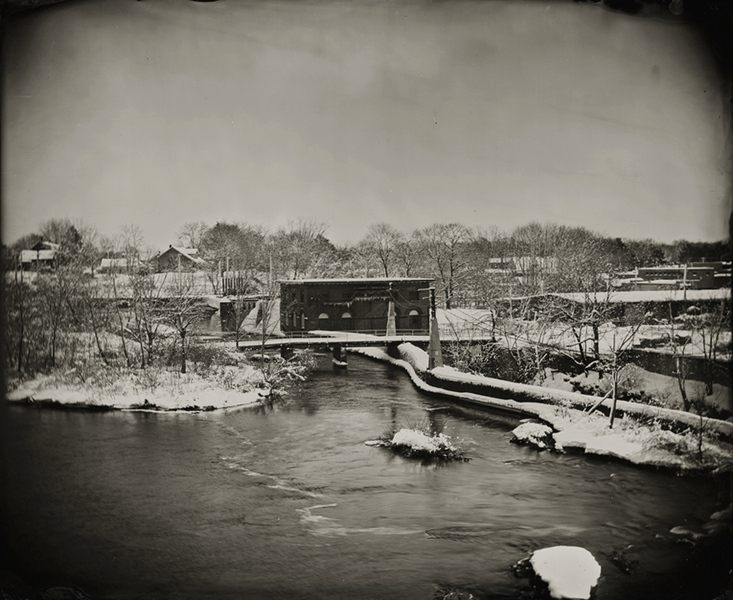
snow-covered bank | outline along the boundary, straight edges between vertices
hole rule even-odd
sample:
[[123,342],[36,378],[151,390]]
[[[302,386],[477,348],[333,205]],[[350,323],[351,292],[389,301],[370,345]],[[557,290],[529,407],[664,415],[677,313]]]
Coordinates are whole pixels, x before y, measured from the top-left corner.
[[[458,372],[448,367],[433,368],[429,384],[419,374],[427,369],[427,353],[410,344],[401,344],[398,348],[401,358],[393,358],[379,348],[363,348],[350,350],[369,357],[389,362],[404,369],[418,388],[425,392],[509,413],[521,418],[532,418],[550,425],[553,430],[556,450],[575,450],[597,455],[610,456],[639,465],[647,465],[685,471],[712,470],[730,470],[733,453],[730,444],[718,440],[712,441],[706,436],[698,438],[699,417],[688,413],[626,402],[618,406],[625,411],[625,416],[617,421],[614,429],[609,429],[607,417],[597,412],[589,413],[584,410],[596,404],[600,398],[512,383]],[[690,433],[675,433],[658,426],[646,425],[634,419],[641,416],[653,418],[655,423],[668,422],[682,423],[690,428]],[[730,436],[733,429],[733,423],[704,418],[703,430],[708,433],[723,433]],[[483,390],[484,394],[446,389],[441,384],[457,382],[473,384],[472,389]],[[499,389],[506,395],[515,392],[527,402],[490,396],[493,389]]]
[[7,400],[13,402],[47,403],[65,406],[118,409],[123,410],[178,411],[229,409],[256,405],[269,395],[270,390],[264,385],[261,372],[252,366],[221,367],[206,378],[194,372],[183,374],[172,371],[157,371],[153,380],[150,372],[131,370],[114,376],[109,372],[109,379],[83,382],[74,380],[72,373],[65,376],[41,376],[25,382],[6,394]]

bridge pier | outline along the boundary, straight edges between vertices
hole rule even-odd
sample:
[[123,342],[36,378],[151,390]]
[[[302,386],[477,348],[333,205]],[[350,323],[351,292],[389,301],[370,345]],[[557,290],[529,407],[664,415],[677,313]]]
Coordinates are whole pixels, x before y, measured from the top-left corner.
[[344,347],[340,344],[334,344],[332,347],[332,360],[334,367],[341,368],[347,368],[347,360],[346,353]]
[[280,349],[280,353],[282,358],[286,360],[291,359],[294,355],[294,348],[291,346],[287,345],[283,345]]
[[386,347],[386,351],[389,356],[396,359],[400,359],[400,354],[398,348],[401,342],[389,342]]

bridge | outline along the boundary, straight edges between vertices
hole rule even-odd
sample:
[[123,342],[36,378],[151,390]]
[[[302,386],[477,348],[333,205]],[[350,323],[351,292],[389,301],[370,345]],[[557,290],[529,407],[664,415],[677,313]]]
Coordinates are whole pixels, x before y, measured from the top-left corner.
[[[345,348],[352,347],[364,347],[387,346],[388,350],[397,346],[402,343],[411,343],[421,346],[429,346],[430,336],[426,334],[387,335],[383,334],[379,335],[352,332],[313,330],[303,336],[270,338],[265,340],[250,340],[238,343],[240,350],[259,350],[263,348],[267,350],[279,349],[283,358],[289,358],[296,348],[327,348],[332,351],[334,363],[340,366],[346,366]],[[489,334],[478,336],[473,333],[470,337],[457,335],[451,337],[451,341],[476,342],[491,339]]]

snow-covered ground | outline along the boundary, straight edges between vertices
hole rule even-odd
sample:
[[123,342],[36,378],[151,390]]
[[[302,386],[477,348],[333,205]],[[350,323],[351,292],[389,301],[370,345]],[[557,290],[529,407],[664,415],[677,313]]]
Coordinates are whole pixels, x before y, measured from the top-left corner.
[[[395,359],[379,348],[359,348],[351,351],[400,366],[407,371],[416,387],[427,392],[511,413],[521,418],[532,418],[553,427],[556,449],[575,450],[591,454],[611,456],[639,465],[650,465],[681,470],[728,470],[732,468],[733,446],[716,438],[719,433],[730,439],[733,435],[733,423],[706,418],[701,420],[695,414],[627,402],[618,402],[626,414],[610,429],[608,417],[598,412],[588,413],[587,409],[601,399],[567,392],[517,384],[458,372],[448,366],[432,370],[434,385],[426,383],[420,376],[427,366],[427,353],[410,344],[401,344],[399,348],[402,359]],[[509,392],[521,393],[526,397],[536,396],[537,400],[520,402],[477,393],[453,391],[439,387],[441,381],[473,382],[478,390],[483,382],[487,390],[500,384]],[[688,428],[687,432],[675,433],[664,427],[671,421]],[[639,416],[651,422],[650,426],[637,421]]]
[[206,378],[192,372],[184,374],[174,371],[158,370],[154,372],[131,370],[123,374],[109,374],[105,381],[98,380],[83,382],[74,379],[72,371],[65,376],[39,377],[20,385],[5,396],[10,401],[46,401],[66,405],[93,406],[132,410],[202,410],[225,409],[255,405],[269,394],[269,389],[261,386],[263,381],[261,372],[252,366],[244,365],[235,367],[221,367]]
[[[494,312],[487,309],[438,309],[436,315],[442,339],[447,341],[454,337],[465,339],[472,336],[479,340],[494,334],[498,341],[520,345],[532,345],[536,343],[567,349],[571,352],[578,351],[577,340],[569,326],[561,324],[550,326],[546,323],[534,320],[508,319],[498,319],[494,323]],[[655,347],[655,351],[673,353],[673,348],[668,344],[673,328],[668,324],[653,324],[643,325],[634,332],[630,326],[617,326],[608,321],[599,327],[599,350],[601,354],[608,354],[615,348],[641,347],[646,344]],[[674,328],[674,335],[685,340],[684,354],[688,356],[700,356],[709,351],[709,338],[703,339],[704,332],[687,330],[678,324]],[[718,340],[720,360],[731,360],[731,331],[722,331]],[[586,353],[592,354],[593,335],[590,326],[579,330]]]

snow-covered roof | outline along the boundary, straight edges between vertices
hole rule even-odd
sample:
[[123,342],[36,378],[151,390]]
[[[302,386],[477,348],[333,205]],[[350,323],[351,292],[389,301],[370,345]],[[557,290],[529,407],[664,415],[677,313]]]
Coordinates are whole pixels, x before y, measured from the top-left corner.
[[102,258],[100,264],[100,268],[125,268],[128,266],[138,264],[139,261],[136,259],[120,258]]
[[161,257],[172,250],[180,254],[188,259],[194,263],[200,265],[207,265],[206,261],[198,257],[198,249],[192,248],[187,248],[181,247],[171,246],[160,255]]
[[57,249],[49,249],[45,250],[21,250],[21,262],[28,262],[28,263],[36,261],[50,261],[54,259],[57,253]]
[[38,242],[32,246],[31,250],[35,251],[40,250],[60,250],[60,244],[55,243],[43,240]]
[[657,290],[625,291],[599,292],[589,294],[579,293],[557,293],[549,295],[580,303],[584,303],[588,300],[596,302],[623,303],[654,302],[716,300],[727,299],[731,297],[731,290],[724,288],[705,290]]
[[434,280],[433,278],[394,277],[396,278],[335,278],[313,279],[287,280],[281,280],[280,284],[292,284],[294,285],[317,284],[379,284],[417,282],[430,282]]

